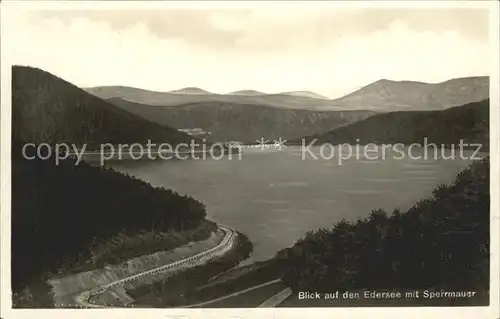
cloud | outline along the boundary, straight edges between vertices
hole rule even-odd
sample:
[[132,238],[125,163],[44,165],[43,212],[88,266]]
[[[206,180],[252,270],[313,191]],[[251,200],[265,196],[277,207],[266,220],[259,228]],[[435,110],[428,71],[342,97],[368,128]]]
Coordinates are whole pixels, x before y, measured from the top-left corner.
[[[76,17],[86,18],[92,21],[100,21],[108,23],[112,29],[119,31],[140,23],[145,23],[153,34],[161,38],[177,37],[184,38],[193,45],[212,47],[234,47],[234,42],[239,39],[241,43],[248,43],[244,39],[248,37],[272,38],[276,48],[282,47],[294,33],[308,33],[310,37],[321,37],[325,41],[333,39],[332,34],[342,33],[358,35],[366,35],[385,28],[395,20],[406,21],[411,28],[420,31],[428,31],[439,32],[448,29],[458,29],[466,36],[487,39],[488,23],[485,9],[388,9],[336,8],[295,4],[297,5],[280,5],[243,9],[222,10],[194,9],[144,10],[124,10],[38,11],[33,14],[33,20],[55,16],[70,25]],[[266,45],[261,46],[257,42],[255,48],[245,47],[245,49],[269,49]]]
[[340,95],[381,78],[435,82],[461,76],[489,74],[487,11],[458,9],[454,10],[336,9],[315,8],[307,8],[236,10],[191,10],[183,9],[152,11],[42,11],[9,13],[7,26],[14,31],[7,38],[9,58],[15,63],[38,66],[80,86],[113,85],[119,84],[163,91],[189,86],[197,86],[213,92],[227,92],[243,89],[252,89],[269,92],[297,90],[311,90],[330,96]]

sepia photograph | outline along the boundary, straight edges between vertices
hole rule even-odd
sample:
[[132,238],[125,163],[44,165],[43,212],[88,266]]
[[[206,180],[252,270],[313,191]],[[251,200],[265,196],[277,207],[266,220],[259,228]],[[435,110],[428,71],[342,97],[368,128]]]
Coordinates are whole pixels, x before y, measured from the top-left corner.
[[[42,309],[69,309],[77,315],[97,315],[100,309],[114,309],[125,315],[156,309],[164,317],[179,310],[186,319],[197,310],[267,308],[261,313],[275,316],[298,311],[306,317],[315,317],[314,308],[330,318],[346,308],[388,308],[449,309],[455,313],[475,310],[481,318],[498,319],[498,3],[494,1],[401,2],[283,1],[240,2],[110,1],[6,1],[1,4],[2,91],[1,138],[2,319],[30,310],[30,318]],[[234,312],[236,318],[245,318],[245,312]]]

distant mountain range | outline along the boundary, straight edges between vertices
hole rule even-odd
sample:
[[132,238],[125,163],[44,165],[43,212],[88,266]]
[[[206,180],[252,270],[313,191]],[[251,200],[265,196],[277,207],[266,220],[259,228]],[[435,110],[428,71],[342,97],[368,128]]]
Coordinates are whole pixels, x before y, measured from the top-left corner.
[[198,88],[186,88],[170,92],[157,92],[122,86],[104,86],[85,89],[90,93],[102,98],[120,98],[133,102],[154,106],[177,106],[202,102],[246,104],[266,106],[278,108],[312,110],[321,111],[370,110],[378,112],[384,112],[410,110],[438,110],[483,100],[489,98],[489,77],[467,77],[453,79],[439,83],[429,83],[406,81],[379,80],[345,96],[332,100],[312,92],[306,91],[286,92],[274,94],[269,94],[251,90],[243,90],[225,94],[214,94]]
[[325,132],[337,127],[358,121],[377,113],[370,111],[323,111],[277,108],[265,105],[224,102],[201,102],[172,107],[153,106],[125,100],[121,98],[109,98],[107,101],[127,111],[150,121],[182,130],[187,132],[192,130],[210,132],[204,136],[196,135],[200,138],[204,137],[211,141],[239,141],[253,143],[259,139],[286,139],[299,138],[305,135]]
[[[292,91],[288,92],[283,92],[276,94],[279,95],[286,95],[290,96],[303,97],[317,99],[328,100],[330,99],[326,97],[310,91]],[[241,91],[237,91],[229,93],[231,95],[254,96],[262,96],[269,95],[271,94],[261,92],[254,90],[239,90]]]
[[237,91],[229,93],[230,95],[234,95],[251,96],[257,96],[266,95],[266,93],[261,92],[253,90],[239,90],[241,91]]
[[[230,103],[267,106],[276,108],[295,109],[318,110],[338,110],[332,106],[329,100],[325,100],[308,97],[291,95],[282,93],[274,94],[268,94],[250,90],[237,91],[229,94],[202,93],[201,89],[195,90],[191,87],[189,90],[183,89],[172,92],[155,92],[136,88],[121,86],[103,86],[105,87],[85,88],[86,91],[103,99],[113,98],[121,98],[128,101],[153,106],[176,106],[188,104],[205,102],[226,103]],[[195,92],[187,94],[182,92]]]
[[373,83],[341,98],[335,100],[336,103],[347,106],[362,105],[370,105],[376,109],[390,111],[419,110],[440,110],[455,106],[476,102],[489,98],[489,77],[468,77],[466,78],[458,78],[435,84],[410,81],[392,81],[384,79]]
[[[224,95],[211,93],[198,88],[191,87],[169,92],[156,92],[121,86],[91,88],[84,90],[45,71],[33,67],[14,66],[12,70],[12,111],[13,137],[21,141],[56,143],[104,143],[145,142],[149,139],[175,144],[189,141],[193,137],[206,138],[210,141],[239,141],[252,143],[261,138],[271,140],[280,138],[288,140],[298,139],[304,136],[318,136],[341,127],[346,130],[351,130],[357,121],[361,126],[354,126],[362,132],[366,121],[382,121],[373,127],[382,131],[391,130],[393,135],[404,131],[406,125],[418,127],[418,122],[404,123],[405,115],[384,118],[382,113],[398,110],[443,110],[456,105],[466,104],[488,98],[489,88],[488,77],[475,77],[455,79],[436,84],[416,82],[380,80],[339,99],[330,100],[307,91],[287,92],[276,94],[268,94],[250,90],[239,91]],[[452,121],[463,118],[454,118],[445,125],[460,125]],[[373,136],[380,136],[375,131],[369,132]]]
[[191,136],[172,128],[145,120],[91,94],[66,81],[38,68],[22,66],[12,66],[12,119],[13,139],[18,141],[40,143],[73,143],[79,145],[85,144],[96,145],[103,143],[145,143],[149,139],[159,142],[168,142],[172,144],[190,141]]
[[203,90],[199,88],[193,87],[188,87],[182,89],[170,91],[169,93],[177,94],[190,95],[208,95],[213,94],[213,93]]
[[309,91],[293,91],[289,92],[283,92],[279,94],[295,96],[300,97],[304,97],[317,99],[324,100],[328,100],[330,99],[326,97],[316,93]]
[[[418,143],[424,144],[424,137],[430,143],[450,145],[451,144],[459,145],[461,139],[466,143],[479,143],[483,145],[485,150],[489,148],[489,99],[443,110],[429,111],[410,111],[404,112],[400,111],[378,114],[355,123],[338,128],[326,133],[304,138],[307,145],[316,139],[315,145],[321,145],[322,143],[339,144],[347,143],[352,144],[365,144],[369,143],[382,144],[388,144],[401,143],[405,144]],[[299,144],[303,142],[297,140],[289,143]]]

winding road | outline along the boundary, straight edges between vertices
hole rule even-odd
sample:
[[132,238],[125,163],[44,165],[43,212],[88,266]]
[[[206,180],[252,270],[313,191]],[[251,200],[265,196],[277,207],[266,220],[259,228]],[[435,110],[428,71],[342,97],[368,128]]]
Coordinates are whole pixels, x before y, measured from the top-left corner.
[[236,231],[228,226],[218,226],[224,233],[224,237],[218,245],[205,251],[184,259],[143,272],[103,285],[97,287],[93,289],[85,291],[75,296],[75,301],[77,305],[89,308],[106,308],[106,306],[97,304],[88,299],[92,297],[103,293],[110,289],[132,282],[137,281],[147,276],[156,275],[160,273],[166,273],[194,267],[205,264],[213,258],[222,256],[226,253],[233,247],[236,236]]

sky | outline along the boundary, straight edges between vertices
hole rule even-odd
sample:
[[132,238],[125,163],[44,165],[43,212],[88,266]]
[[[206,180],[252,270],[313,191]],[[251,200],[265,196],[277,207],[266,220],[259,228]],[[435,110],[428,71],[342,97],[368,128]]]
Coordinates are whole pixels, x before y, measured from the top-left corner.
[[489,75],[490,59],[488,10],[484,9],[399,9],[350,7],[342,8],[315,3],[306,5],[281,5],[238,8],[192,9],[181,8],[132,10],[101,8],[80,10],[65,8],[57,10],[21,9],[11,11],[3,17],[10,31],[4,34],[8,44],[7,54],[11,63],[39,67],[81,87],[109,85],[123,85],[158,91],[167,91],[188,87],[199,87],[218,94],[247,89],[271,93],[300,90],[308,90],[333,98],[338,97],[380,79],[439,82],[458,77]]

